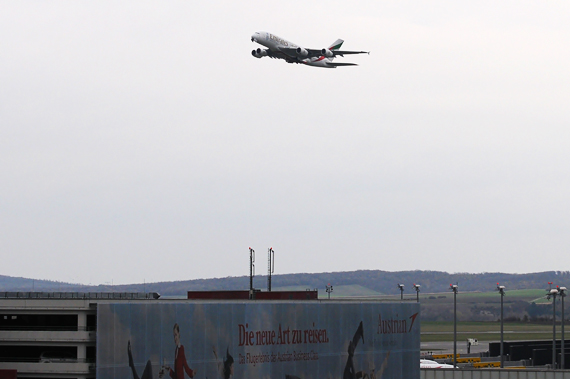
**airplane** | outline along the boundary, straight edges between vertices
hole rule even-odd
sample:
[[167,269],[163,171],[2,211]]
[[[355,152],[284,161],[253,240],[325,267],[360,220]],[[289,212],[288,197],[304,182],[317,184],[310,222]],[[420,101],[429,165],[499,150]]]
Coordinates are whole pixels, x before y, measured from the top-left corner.
[[352,63],[341,63],[333,62],[333,59],[338,56],[342,56],[350,54],[359,54],[370,53],[363,51],[347,51],[339,50],[344,41],[340,39],[337,40],[327,48],[319,49],[307,49],[285,40],[273,34],[266,32],[256,32],[251,36],[250,40],[268,48],[264,49],[258,48],[251,51],[252,55],[257,58],[261,58],[265,56],[272,58],[284,59],[287,63],[294,63],[326,68],[335,68],[341,66],[355,66],[358,64]]

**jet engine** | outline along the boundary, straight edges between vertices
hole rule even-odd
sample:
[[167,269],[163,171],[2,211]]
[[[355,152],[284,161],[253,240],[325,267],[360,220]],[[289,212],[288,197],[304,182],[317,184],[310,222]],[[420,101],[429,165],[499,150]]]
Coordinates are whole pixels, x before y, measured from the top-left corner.
[[262,50],[261,48],[257,48],[256,50],[252,50],[251,55],[257,58],[262,58],[260,57],[266,56],[268,55],[266,50]]
[[324,48],[321,51],[322,55],[328,58],[334,57],[334,54],[331,50]]
[[308,51],[305,49],[301,47],[298,47],[296,50],[297,54],[301,56],[306,56],[308,55]]

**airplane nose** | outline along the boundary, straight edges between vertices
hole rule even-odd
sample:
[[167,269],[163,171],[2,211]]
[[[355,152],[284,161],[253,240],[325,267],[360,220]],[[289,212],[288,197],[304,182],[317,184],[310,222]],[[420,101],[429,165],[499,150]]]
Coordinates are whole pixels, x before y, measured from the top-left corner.
[[255,32],[251,37],[251,41],[253,42],[257,42],[260,35],[260,33],[259,32]]

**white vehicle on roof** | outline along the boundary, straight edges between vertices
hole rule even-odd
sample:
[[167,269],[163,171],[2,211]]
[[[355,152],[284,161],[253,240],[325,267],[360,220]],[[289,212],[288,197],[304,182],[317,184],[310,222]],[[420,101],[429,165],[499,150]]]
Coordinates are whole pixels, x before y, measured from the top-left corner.
[[454,368],[454,366],[452,365],[440,363],[436,362],[436,361],[424,359],[420,359],[420,368]]

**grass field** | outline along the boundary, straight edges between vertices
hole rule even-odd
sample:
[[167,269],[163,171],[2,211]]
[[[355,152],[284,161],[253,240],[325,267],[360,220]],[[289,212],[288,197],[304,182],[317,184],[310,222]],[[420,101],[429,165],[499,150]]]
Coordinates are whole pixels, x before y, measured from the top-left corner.
[[[501,296],[495,291],[489,292],[459,292],[457,296],[458,312],[459,316],[457,328],[458,340],[464,341],[468,338],[475,338],[481,341],[500,341],[500,326],[498,312],[500,308]],[[552,340],[552,324],[546,323],[514,322],[505,322],[504,327],[504,341],[539,340]],[[540,289],[528,289],[524,290],[509,290],[503,299],[506,309],[518,316],[522,319],[526,309],[526,304],[544,304],[550,302],[546,297],[546,290]],[[453,310],[453,295],[450,291],[442,293],[420,293],[420,301],[423,315],[432,319],[449,319],[450,314]],[[363,299],[400,302],[400,293],[382,294],[357,285],[335,286],[331,298],[336,299]],[[421,342],[440,342],[453,341],[453,321],[421,321]],[[416,293],[407,291],[404,295],[404,301],[415,301]],[[490,321],[461,321],[461,317],[479,319],[486,319]],[[319,299],[325,299],[329,296],[324,291],[319,294]],[[560,338],[560,325],[557,325],[557,338]],[[302,289],[298,287],[286,289]]]
[[[331,298],[342,298],[365,297],[369,297],[376,298],[385,297],[380,293],[372,290],[359,285],[341,285],[333,287],[333,291],[331,294]],[[328,294],[323,290],[319,290],[319,298],[324,299],[328,298]]]
[[[529,290],[513,290],[507,292],[504,298],[504,302],[520,301],[535,302],[537,303],[548,302],[546,298],[546,291],[531,289]],[[457,294],[457,303],[500,303],[500,295],[496,292],[466,292]],[[420,299],[432,303],[448,303],[453,302],[453,294],[449,293],[438,293],[434,294],[422,294]]]
[[[544,302],[548,302],[545,297],[547,291],[539,289],[527,289],[525,290],[515,290],[507,291],[503,301],[507,302],[512,301]],[[497,291],[491,292],[459,292],[457,296],[458,303],[465,302],[500,302],[500,297]],[[453,302],[453,294],[450,292],[442,293],[420,293],[420,300],[430,302]],[[353,293],[359,296],[373,296],[375,294],[383,299],[390,300],[400,300],[400,293],[382,295],[371,291],[368,293]],[[415,292],[407,292],[403,294],[405,299],[412,300],[416,298]],[[354,287],[351,292],[364,287],[356,286],[343,286],[346,287]]]
[[[552,339],[552,325],[544,324],[518,323],[504,323],[504,337],[505,341],[529,340],[535,340],[542,339],[547,340]],[[500,323],[496,322],[458,322],[457,326],[458,340],[465,340],[468,338],[475,338],[481,341],[500,341]],[[453,322],[421,322],[421,342],[430,342],[453,341]],[[557,336],[560,337],[560,325],[557,325]]]
[[[546,295],[546,291],[542,290],[530,289],[525,290],[513,290],[506,292],[505,300],[512,299],[520,300],[524,300],[528,301],[543,297]],[[496,300],[494,299],[500,299],[498,292],[467,292],[465,293],[458,294],[458,299],[460,296],[468,299],[475,298],[481,299],[484,298]]]
[[[397,301],[400,300],[400,293],[396,290],[390,294],[383,294],[364,287],[359,285],[350,285],[340,286],[335,286],[331,297],[341,298],[352,297],[366,297]],[[505,302],[520,301],[524,301],[540,303],[547,302],[546,296],[546,290],[538,289],[527,289],[523,290],[513,290],[507,291],[504,300]],[[491,303],[500,302],[500,296],[495,290],[490,292],[458,292],[457,299],[457,303],[471,303],[475,302],[480,303]],[[453,302],[453,294],[449,292],[441,293],[420,293],[420,299],[423,302],[436,303],[446,303]],[[416,299],[416,293],[412,291],[404,293],[404,299],[409,301]],[[280,287],[279,290],[303,290],[308,287],[302,286],[297,286],[293,287]],[[319,298],[326,298],[328,294],[324,290],[320,290]]]

